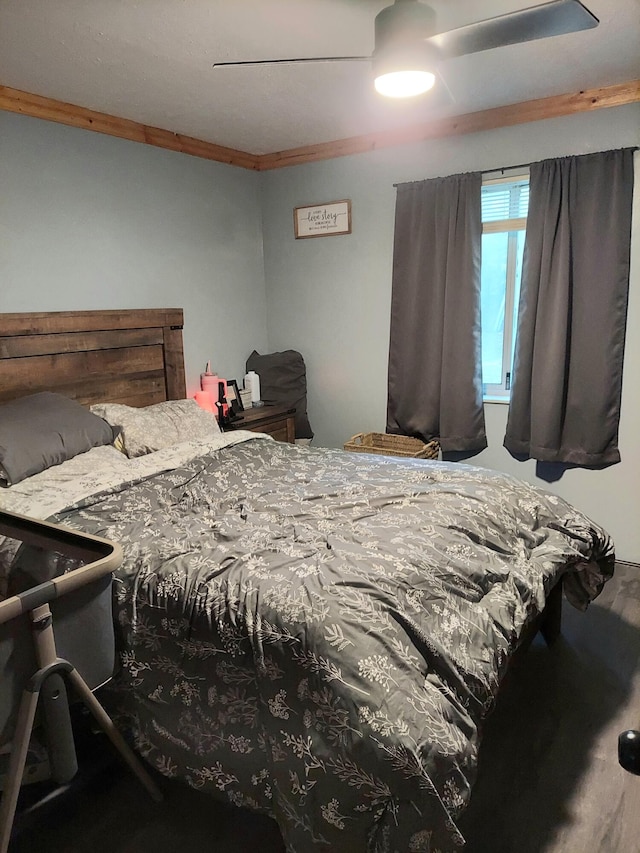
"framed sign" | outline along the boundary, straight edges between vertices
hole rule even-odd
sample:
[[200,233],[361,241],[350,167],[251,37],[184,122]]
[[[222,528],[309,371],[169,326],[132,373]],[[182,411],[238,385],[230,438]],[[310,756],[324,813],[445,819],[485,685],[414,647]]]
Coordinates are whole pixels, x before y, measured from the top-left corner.
[[294,230],[296,239],[346,234],[351,233],[351,200],[341,200],[324,204],[304,206],[294,208]]

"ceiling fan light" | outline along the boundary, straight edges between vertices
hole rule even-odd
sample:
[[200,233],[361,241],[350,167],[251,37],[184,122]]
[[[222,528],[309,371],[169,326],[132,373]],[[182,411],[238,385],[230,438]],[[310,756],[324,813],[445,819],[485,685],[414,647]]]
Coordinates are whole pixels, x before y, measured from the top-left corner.
[[415,97],[430,90],[435,85],[435,75],[431,72],[423,70],[399,70],[381,74],[376,77],[374,83],[377,92],[386,97],[399,98]]
[[406,39],[380,45],[377,40],[372,66],[376,90],[386,97],[399,98],[415,97],[431,89],[435,83],[434,70],[437,66],[440,56],[438,49],[428,41],[412,38]]

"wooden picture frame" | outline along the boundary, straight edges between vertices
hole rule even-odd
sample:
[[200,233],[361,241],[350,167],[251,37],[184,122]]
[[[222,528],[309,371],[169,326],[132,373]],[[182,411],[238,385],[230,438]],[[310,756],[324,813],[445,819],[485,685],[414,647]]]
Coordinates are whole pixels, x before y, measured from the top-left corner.
[[227,400],[233,412],[236,413],[243,411],[244,407],[241,399],[237,382],[234,378],[230,380],[227,380]]
[[296,239],[301,239],[339,235],[351,233],[352,226],[351,217],[351,200],[346,199],[322,204],[294,207],[294,231]]

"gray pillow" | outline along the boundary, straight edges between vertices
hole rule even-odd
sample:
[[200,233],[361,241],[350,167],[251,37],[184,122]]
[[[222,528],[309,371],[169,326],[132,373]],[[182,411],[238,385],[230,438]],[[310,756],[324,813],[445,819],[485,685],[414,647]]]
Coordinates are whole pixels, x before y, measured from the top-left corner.
[[0,405],[0,485],[9,486],[100,445],[112,444],[114,437],[113,429],[103,419],[93,414],[77,402],[56,393],[42,392]]

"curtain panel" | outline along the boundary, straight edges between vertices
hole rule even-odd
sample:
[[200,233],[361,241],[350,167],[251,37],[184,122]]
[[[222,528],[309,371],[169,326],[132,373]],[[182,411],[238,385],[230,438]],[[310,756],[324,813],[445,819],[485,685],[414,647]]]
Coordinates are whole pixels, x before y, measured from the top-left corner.
[[629,278],[633,173],[633,149],[629,149],[543,161],[531,165],[529,210],[525,244],[511,398],[504,445],[514,457],[574,465],[603,467],[620,461],[618,433]]
[[424,440],[439,437],[443,452],[475,453],[487,447],[482,396],[480,303],[481,223],[481,172],[399,185],[397,191],[394,243],[390,339],[388,378],[387,432],[415,436]]

